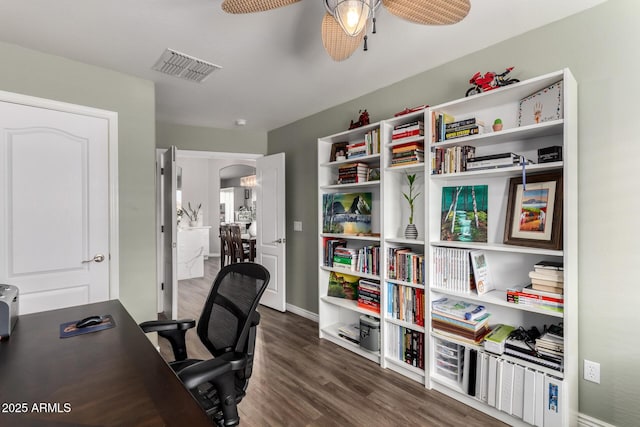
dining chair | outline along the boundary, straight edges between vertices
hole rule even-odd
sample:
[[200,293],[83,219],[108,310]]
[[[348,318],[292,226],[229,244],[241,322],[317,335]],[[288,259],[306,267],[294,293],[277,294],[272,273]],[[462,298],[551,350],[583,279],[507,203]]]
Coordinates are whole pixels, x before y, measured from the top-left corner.
[[232,263],[248,261],[250,258],[250,252],[249,245],[242,242],[241,231],[241,227],[237,224],[229,224],[230,245],[232,249],[231,261]]

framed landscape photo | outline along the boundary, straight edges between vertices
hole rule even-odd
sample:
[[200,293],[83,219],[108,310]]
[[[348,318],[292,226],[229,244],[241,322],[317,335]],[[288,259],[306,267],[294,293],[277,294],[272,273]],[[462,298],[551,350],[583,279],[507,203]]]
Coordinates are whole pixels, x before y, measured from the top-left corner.
[[562,250],[562,193],[563,189],[562,174],[558,172],[526,176],[526,186],[523,186],[522,177],[511,178],[509,185],[509,193],[505,226],[504,243],[507,244],[555,250]]

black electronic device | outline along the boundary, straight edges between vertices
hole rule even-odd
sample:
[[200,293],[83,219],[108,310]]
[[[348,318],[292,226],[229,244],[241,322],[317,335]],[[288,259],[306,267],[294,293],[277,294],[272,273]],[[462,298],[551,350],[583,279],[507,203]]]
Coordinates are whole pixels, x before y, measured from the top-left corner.
[[102,323],[103,319],[101,316],[94,315],[96,316],[90,316],[83,319],[79,321],[75,324],[76,328],[85,328],[90,326],[94,326],[99,324]]

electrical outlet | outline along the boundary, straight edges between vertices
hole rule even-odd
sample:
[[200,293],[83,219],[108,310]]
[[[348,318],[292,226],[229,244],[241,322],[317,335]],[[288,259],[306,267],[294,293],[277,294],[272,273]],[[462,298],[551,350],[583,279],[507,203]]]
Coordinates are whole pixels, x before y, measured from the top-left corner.
[[600,364],[596,362],[591,361],[584,359],[584,379],[596,383],[600,384]]

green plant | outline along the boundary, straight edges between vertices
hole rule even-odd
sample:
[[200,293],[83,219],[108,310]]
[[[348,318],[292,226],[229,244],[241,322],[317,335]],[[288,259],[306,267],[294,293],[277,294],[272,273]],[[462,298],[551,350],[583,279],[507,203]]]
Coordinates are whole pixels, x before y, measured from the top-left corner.
[[187,208],[183,210],[183,213],[188,217],[190,221],[197,221],[198,218],[200,213],[201,205],[200,203],[196,209],[192,209],[190,202],[189,202]]
[[413,224],[414,208],[414,202],[421,192],[416,192],[414,195],[414,186],[416,178],[416,174],[410,175],[406,174],[407,181],[409,185],[409,194],[403,192],[403,195],[409,204],[410,211],[409,220],[409,224]]
[[494,125],[498,124],[502,124],[502,120],[499,118],[498,118],[494,120]]

